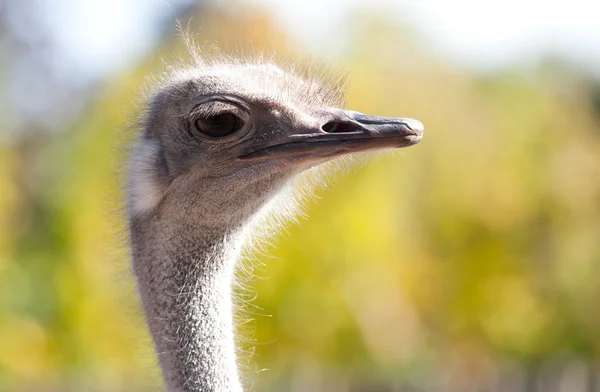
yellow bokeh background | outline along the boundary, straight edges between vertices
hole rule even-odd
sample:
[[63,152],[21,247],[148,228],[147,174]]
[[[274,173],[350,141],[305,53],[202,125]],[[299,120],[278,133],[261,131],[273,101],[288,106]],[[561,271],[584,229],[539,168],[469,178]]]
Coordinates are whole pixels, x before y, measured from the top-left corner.
[[[600,109],[598,105],[598,84],[557,61],[541,61],[537,66],[477,76],[454,68],[425,53],[406,31],[380,14],[353,21],[354,45],[348,55],[317,59],[350,74],[347,108],[377,115],[415,117],[426,125],[424,141],[408,150],[364,155],[351,170],[332,173],[329,186],[316,189],[316,197],[305,202],[306,216],[288,226],[245,262],[252,277],[238,293],[242,306],[240,322],[241,367],[247,384],[257,391],[535,391],[530,386],[553,378],[568,391],[578,391],[562,378],[580,373],[583,385],[596,389],[600,344],[600,284]],[[161,71],[163,64],[187,53],[182,41],[174,32],[149,59],[98,87],[91,105],[63,134],[18,137],[0,145],[0,391],[160,391],[160,378],[135,291],[127,254],[121,171],[132,113],[136,113],[147,77]],[[306,54],[279,30],[265,11],[248,7],[242,13],[205,5],[188,27],[202,46],[217,44],[227,53],[239,46],[300,57]]]

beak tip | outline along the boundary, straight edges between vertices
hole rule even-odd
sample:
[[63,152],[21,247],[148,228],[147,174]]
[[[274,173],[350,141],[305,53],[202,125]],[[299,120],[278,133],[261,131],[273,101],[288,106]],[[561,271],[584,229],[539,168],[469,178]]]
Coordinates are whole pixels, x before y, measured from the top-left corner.
[[421,136],[423,134],[424,130],[424,125],[420,121],[413,119],[405,119],[405,124],[413,131],[417,133],[417,135]]

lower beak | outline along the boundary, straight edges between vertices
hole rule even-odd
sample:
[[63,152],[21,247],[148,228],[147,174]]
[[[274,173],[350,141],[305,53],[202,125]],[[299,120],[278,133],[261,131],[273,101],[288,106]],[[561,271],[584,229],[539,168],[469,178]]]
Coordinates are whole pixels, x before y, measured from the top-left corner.
[[310,160],[335,157],[351,153],[378,149],[407,147],[418,143],[422,138],[424,128],[422,123],[416,120],[407,118],[393,118],[369,116],[358,112],[341,110],[334,113],[334,118],[321,126],[317,132],[311,132],[286,135],[284,139],[277,143],[256,149],[239,157],[241,159],[253,159],[265,157],[275,158],[296,156],[302,159]]

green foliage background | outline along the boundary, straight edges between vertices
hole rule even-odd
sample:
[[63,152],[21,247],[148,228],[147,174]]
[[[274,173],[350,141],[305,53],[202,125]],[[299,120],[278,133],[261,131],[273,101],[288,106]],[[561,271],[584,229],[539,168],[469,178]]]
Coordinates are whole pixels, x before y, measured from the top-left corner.
[[[598,108],[593,106],[594,82],[552,62],[487,76],[465,74],[424,54],[406,32],[379,15],[355,20],[353,49],[342,58],[324,59],[350,73],[347,108],[375,114],[418,118],[427,126],[423,143],[402,152],[376,154],[317,194],[306,206],[307,216],[280,233],[252,263],[255,278],[248,283],[242,339],[245,377],[255,390],[329,391],[374,390],[375,386],[412,384],[425,388],[443,387],[461,391],[480,390],[514,369],[526,372],[547,363],[584,363],[593,374],[600,351],[600,286],[597,282],[600,270],[600,128]],[[0,390],[123,391],[158,389],[160,384],[128,265],[118,166],[123,162],[122,146],[127,144],[126,130],[146,77],[162,70],[160,59],[186,53],[180,39],[172,38],[150,60],[99,87],[86,114],[62,134],[23,136],[0,145]],[[199,42],[216,42],[227,52],[241,43],[284,53],[299,51],[261,11],[230,12],[208,8],[192,22]]]

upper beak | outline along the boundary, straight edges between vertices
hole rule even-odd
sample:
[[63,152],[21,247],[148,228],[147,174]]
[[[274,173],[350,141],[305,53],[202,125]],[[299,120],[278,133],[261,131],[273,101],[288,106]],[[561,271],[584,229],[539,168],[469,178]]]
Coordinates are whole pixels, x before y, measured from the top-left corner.
[[349,153],[376,149],[408,147],[417,143],[422,139],[424,128],[422,123],[416,120],[408,118],[394,118],[370,116],[354,111],[340,111],[334,111],[333,116],[318,129],[310,128],[306,132],[286,135],[279,140],[266,146],[255,146],[252,151],[246,153],[238,158],[247,159],[266,157],[296,156],[310,160],[325,158],[331,158]]

